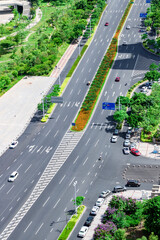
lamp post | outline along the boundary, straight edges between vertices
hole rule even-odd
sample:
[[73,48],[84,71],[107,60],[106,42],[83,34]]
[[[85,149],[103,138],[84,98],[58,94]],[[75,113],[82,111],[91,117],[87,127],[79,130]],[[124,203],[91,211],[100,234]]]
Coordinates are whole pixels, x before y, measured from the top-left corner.
[[60,67],[58,67],[59,73],[58,80],[59,78],[59,87],[61,85],[60,80]]
[[75,212],[77,215],[76,202],[76,188],[77,182],[76,180],[73,184],[75,191]]
[[[44,95],[42,99],[43,114],[43,118],[44,116]],[[43,95],[44,94],[44,92],[40,93]]]
[[79,51],[79,57],[80,55],[80,39],[79,41],[79,45],[78,43]]

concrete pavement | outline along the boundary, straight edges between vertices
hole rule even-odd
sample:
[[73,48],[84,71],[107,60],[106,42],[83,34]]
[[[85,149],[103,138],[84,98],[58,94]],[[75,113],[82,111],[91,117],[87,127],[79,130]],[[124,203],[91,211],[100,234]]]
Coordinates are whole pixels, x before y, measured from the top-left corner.
[[98,225],[99,224],[101,224],[101,221],[104,214],[113,195],[123,196],[123,197],[127,198],[131,197],[135,199],[140,200],[148,198],[150,198],[151,194],[151,191],[139,190],[127,190],[127,191],[119,193],[112,194],[106,198],[103,204],[100,208],[100,209],[97,214],[94,218],[94,219],[91,225],[88,230],[87,234],[86,235],[83,239],[86,240],[93,240],[94,230]]

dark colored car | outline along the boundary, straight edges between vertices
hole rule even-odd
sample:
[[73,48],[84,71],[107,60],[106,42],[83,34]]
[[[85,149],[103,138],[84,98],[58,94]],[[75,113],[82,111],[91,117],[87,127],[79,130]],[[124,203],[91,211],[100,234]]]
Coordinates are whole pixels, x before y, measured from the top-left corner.
[[110,24],[107,22],[106,21],[105,26],[108,26]]
[[140,156],[141,154],[138,149],[134,148],[131,148],[131,153],[136,156]]
[[84,225],[86,226],[90,226],[94,218],[93,216],[89,216],[86,220]]
[[119,134],[119,130],[117,129],[115,129],[113,135],[118,135]]
[[120,77],[116,77],[115,81],[118,82],[120,81]]
[[126,186],[129,187],[138,187],[142,184],[137,180],[128,180]]

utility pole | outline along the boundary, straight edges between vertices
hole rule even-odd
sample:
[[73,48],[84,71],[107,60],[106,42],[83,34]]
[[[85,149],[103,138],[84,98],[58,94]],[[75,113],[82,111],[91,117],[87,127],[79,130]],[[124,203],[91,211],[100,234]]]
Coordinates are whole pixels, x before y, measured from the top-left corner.
[[75,191],[75,213],[77,214],[76,201],[76,188],[77,182],[76,180],[73,184]]

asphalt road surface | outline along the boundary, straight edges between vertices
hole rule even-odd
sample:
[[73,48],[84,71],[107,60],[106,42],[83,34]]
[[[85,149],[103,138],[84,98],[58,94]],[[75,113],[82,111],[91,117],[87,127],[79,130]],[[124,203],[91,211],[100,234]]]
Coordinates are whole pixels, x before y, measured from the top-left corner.
[[[117,57],[102,92],[99,102],[89,125],[79,142],[61,168],[25,216],[8,239],[45,239],[49,240],[57,239],[59,235],[69,218],[68,211],[74,209],[73,203],[74,191],[73,183],[77,180],[76,190],[76,194],[85,196],[84,204],[88,208],[70,237],[75,240],[78,232],[84,221],[102,190],[107,189],[112,190],[113,186],[119,182],[123,185],[127,182],[122,176],[125,166],[135,162],[135,156],[126,156],[122,155],[123,133],[118,139],[117,143],[111,144],[110,140],[115,124],[112,117],[113,111],[106,111],[102,110],[102,102],[107,101],[114,102],[119,95],[125,95],[128,88],[142,77],[152,62],[157,62],[159,58],[143,50],[141,45],[140,34],[138,31],[140,27],[139,13],[145,11],[148,6],[140,1],[136,0],[129,15],[121,35],[119,43],[119,49]],[[33,189],[37,181],[59,145],[64,135],[71,124],[80,106],[88,88],[85,83],[92,81],[101,60],[112,38],[114,33],[128,2],[127,0],[122,2],[113,0],[109,2],[94,38],[88,50],[80,63],[63,95],[64,100],[64,104],[57,106],[52,116],[48,123],[44,125],[34,122],[31,123],[19,140],[20,143],[14,151],[7,151],[2,158],[2,166],[5,170],[2,178],[0,178],[1,208],[1,213],[0,217],[1,225],[0,229],[3,230],[26,200]],[[7,182],[8,174],[16,169],[19,173],[19,176],[13,184]],[[137,164],[141,162],[150,164],[151,160],[140,157],[136,161]],[[141,185],[141,189],[150,189],[152,185],[151,181]],[[119,83],[114,81],[118,75],[121,79]],[[109,21],[109,26],[105,28],[104,23]],[[98,161],[99,154],[102,154],[102,160]],[[127,41],[127,46],[123,46],[123,41]],[[130,30],[126,29],[127,24],[131,26]]]

